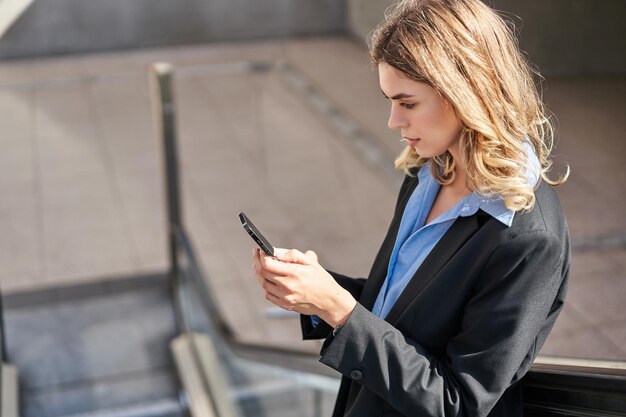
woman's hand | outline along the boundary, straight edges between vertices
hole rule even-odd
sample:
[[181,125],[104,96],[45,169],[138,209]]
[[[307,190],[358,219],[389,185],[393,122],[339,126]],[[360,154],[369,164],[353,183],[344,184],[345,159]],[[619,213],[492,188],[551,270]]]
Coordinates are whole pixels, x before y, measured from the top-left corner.
[[349,292],[342,288],[318,262],[318,258],[314,251],[301,252],[297,250],[275,249],[275,257],[268,256],[256,247],[253,252],[253,264],[256,277],[265,291],[265,297],[274,304],[284,309],[308,315],[316,315],[333,327],[345,322],[356,305],[356,301]]

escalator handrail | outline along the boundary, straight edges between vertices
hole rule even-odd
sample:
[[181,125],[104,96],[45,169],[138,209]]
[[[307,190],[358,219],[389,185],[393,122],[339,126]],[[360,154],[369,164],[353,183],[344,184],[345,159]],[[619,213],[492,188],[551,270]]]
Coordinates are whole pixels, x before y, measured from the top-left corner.
[[[0,363],[7,362],[7,351],[6,347],[5,328],[3,304],[3,297],[0,289]],[[1,380],[0,382],[0,389],[1,387]]]

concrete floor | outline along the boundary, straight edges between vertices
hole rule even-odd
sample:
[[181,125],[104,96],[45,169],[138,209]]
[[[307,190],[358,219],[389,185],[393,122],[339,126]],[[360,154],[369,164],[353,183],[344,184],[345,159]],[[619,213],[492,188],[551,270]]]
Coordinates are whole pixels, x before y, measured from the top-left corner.
[[[366,275],[390,220],[401,175],[389,174],[394,155],[402,149],[396,133],[386,130],[388,105],[380,93],[376,74],[370,68],[364,47],[346,38],[315,38],[295,40],[205,45],[0,63],[0,231],[0,285],[6,293],[161,271],[167,267],[160,145],[154,132],[145,67],[148,63],[164,59],[177,65],[176,86],[185,219],[208,277],[218,291],[224,314],[244,340],[318,351],[319,343],[300,341],[297,318],[287,315],[271,318],[273,311],[252,276],[250,254],[252,243],[239,226],[236,214],[243,209],[276,246],[316,249],[324,266],[356,276]],[[626,195],[626,144],[624,140],[626,77],[547,79],[545,99],[558,120],[559,141],[555,151],[555,177],[568,163],[573,171],[568,183],[558,189],[568,219],[574,246],[569,301],[542,354],[626,360],[626,310],[622,307],[626,294],[626,220],[622,214]],[[256,71],[249,63],[269,63],[269,71]]]

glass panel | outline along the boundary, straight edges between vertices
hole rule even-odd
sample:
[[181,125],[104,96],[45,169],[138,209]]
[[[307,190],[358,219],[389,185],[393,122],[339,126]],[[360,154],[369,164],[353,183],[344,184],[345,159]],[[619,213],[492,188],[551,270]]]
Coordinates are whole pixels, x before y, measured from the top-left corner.
[[543,349],[542,354],[588,358],[626,360],[626,310],[623,305],[626,298],[626,219],[623,208],[626,201],[626,172],[623,167],[626,157],[623,134],[626,129],[626,120],[620,116],[624,112],[623,95],[626,91],[626,77],[563,78],[553,77],[547,80],[546,101],[558,120],[559,140],[554,152],[558,171],[567,162],[573,171],[567,183],[556,189],[567,217],[572,240],[572,259],[568,297],[565,307],[551,335]]
[[[180,255],[182,280],[180,290],[181,306],[189,331],[208,334],[214,344],[220,358],[221,371],[226,375],[226,391],[230,392],[242,416],[293,416],[294,410],[298,410],[297,414],[303,416],[319,417],[331,414],[339,384],[339,379],[292,370],[282,367],[239,358],[235,356],[216,331],[216,324],[211,319],[211,294],[206,298],[199,284],[196,267],[185,250],[181,250]],[[216,401],[229,401],[223,398],[215,398]],[[213,295],[219,298],[219,293]]]

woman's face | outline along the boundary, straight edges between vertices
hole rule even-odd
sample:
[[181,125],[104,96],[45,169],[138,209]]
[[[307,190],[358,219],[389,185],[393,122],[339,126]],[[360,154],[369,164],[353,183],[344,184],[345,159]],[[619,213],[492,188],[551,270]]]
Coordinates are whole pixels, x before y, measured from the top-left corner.
[[408,146],[413,147],[420,156],[428,158],[443,154],[447,150],[451,150],[452,156],[458,156],[458,149],[461,130],[460,122],[450,102],[437,93],[435,89],[427,84],[409,79],[400,71],[383,62],[378,65],[380,86],[384,95],[391,100],[391,111],[388,123],[390,129],[400,130],[402,136]]

